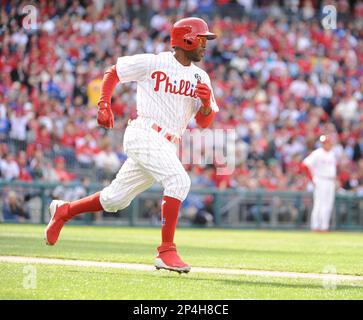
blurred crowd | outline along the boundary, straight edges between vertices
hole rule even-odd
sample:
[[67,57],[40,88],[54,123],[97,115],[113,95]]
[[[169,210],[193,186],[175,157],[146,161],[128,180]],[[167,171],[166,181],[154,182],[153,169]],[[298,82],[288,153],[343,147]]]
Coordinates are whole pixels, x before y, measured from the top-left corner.
[[[135,84],[118,85],[113,97],[112,106],[116,118],[114,131],[107,131],[97,126],[96,117],[98,96],[104,71],[116,62],[117,57],[139,53],[156,53],[169,50],[169,32],[174,21],[188,15],[199,16],[207,20],[212,31],[219,35],[217,40],[208,42],[206,59],[198,64],[209,73],[220,110],[212,129],[236,129],[236,167],[232,174],[217,174],[218,163],[186,166],[195,188],[207,187],[278,190],[307,190],[310,184],[299,168],[302,159],[317,146],[317,138],[323,133],[331,135],[335,143],[334,149],[339,163],[337,184],[340,190],[363,195],[363,2],[337,0],[337,29],[324,29],[321,24],[321,6],[333,3],[329,1],[228,1],[224,0],[188,1],[74,1],[58,0],[57,2],[39,1],[32,3],[37,10],[36,25],[29,28],[24,27],[25,15],[22,9],[32,1],[2,1],[0,19],[0,179],[8,180],[66,182],[82,179],[85,175],[100,182],[111,181],[126,158],[122,148],[122,136],[128,119],[136,116]],[[205,206],[208,199],[187,199],[197,208]],[[196,127],[193,121],[189,128]]]

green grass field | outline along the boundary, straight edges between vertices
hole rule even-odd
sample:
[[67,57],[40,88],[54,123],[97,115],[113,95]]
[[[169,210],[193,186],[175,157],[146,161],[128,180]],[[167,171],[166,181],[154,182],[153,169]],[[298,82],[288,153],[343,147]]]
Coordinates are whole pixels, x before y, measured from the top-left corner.
[[[14,263],[0,263],[0,299],[158,299],[162,300],[167,299],[363,299],[363,281],[340,281],[333,287],[327,287],[321,279],[304,279],[195,273],[180,275],[164,271],[139,271],[107,268],[46,265],[34,264],[37,274],[36,289],[24,289],[24,264]],[[183,259],[195,267],[208,267],[240,269],[267,270],[312,273],[323,273],[326,268],[335,268],[338,274],[363,275],[363,233],[336,232],[327,234],[317,234],[308,232],[282,231],[261,231],[202,229],[178,229],[176,235],[179,252]],[[1,224],[0,229],[0,255],[23,256],[147,264],[152,265],[160,239],[160,230],[156,228],[146,228],[65,226],[57,245],[53,247],[45,246],[43,239],[44,226]]]

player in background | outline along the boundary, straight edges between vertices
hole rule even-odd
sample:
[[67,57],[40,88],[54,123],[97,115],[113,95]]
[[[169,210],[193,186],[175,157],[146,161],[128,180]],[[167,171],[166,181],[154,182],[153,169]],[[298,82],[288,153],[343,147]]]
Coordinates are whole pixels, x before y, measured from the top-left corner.
[[335,198],[336,178],[336,158],[332,149],[333,145],[331,138],[325,135],[321,135],[319,139],[321,146],[304,159],[301,166],[303,170],[314,185],[313,200],[313,209],[311,215],[311,230],[319,232],[324,232],[328,231]]
[[152,186],[154,182],[160,183],[164,189],[161,212],[162,230],[162,241],[157,250],[158,254],[155,260],[156,269],[162,268],[179,272],[190,272],[190,266],[179,257],[174,240],[174,236],[181,204],[188,194],[191,182],[189,177],[177,155],[177,145],[190,120],[194,117],[201,128],[205,128],[211,123],[218,109],[214,98],[209,75],[193,63],[201,61],[205,53],[207,40],[215,39],[216,35],[209,31],[206,22],[198,18],[184,18],[175,23],[171,31],[171,42],[174,52],[163,52],[157,55],[151,54],[141,54],[117,58],[117,63],[106,71],[102,83],[97,118],[98,124],[108,129],[112,129],[114,125],[114,118],[111,106],[111,96],[118,82],[124,83],[132,81],[137,81],[137,119],[129,122],[124,135],[124,149],[128,157],[111,184],[99,192],[79,200],[70,202],[52,201],[49,208],[51,219],[45,231],[46,244],[55,245],[64,224],[78,214],[103,210],[113,212],[126,208],[137,195]]

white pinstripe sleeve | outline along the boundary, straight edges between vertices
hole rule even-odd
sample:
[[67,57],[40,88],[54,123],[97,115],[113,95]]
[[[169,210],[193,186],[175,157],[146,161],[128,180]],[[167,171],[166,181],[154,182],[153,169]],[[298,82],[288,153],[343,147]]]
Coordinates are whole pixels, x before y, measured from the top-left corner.
[[219,108],[217,104],[215,99],[213,90],[211,82],[209,77],[207,73],[206,75],[206,82],[211,90],[211,107],[213,111],[218,112],[219,110]]
[[303,163],[309,167],[309,169],[313,169],[314,168],[317,156],[317,150],[314,150],[312,153],[303,160]]
[[153,54],[136,54],[138,55],[120,57],[117,59],[116,68],[117,74],[120,81],[122,83],[133,81],[140,81],[144,80],[147,75],[148,70]]

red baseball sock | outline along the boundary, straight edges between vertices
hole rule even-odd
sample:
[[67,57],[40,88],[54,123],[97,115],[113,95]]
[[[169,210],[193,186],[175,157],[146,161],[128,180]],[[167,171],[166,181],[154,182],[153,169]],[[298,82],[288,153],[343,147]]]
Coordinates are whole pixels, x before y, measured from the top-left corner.
[[161,211],[162,225],[162,244],[170,244],[174,242],[174,236],[177,223],[178,219],[178,215],[181,203],[179,199],[167,196],[163,196],[162,201]]
[[103,208],[101,204],[99,199],[100,197],[100,192],[98,192],[94,194],[78,200],[70,202],[69,213],[70,218],[82,213],[93,212],[95,212],[103,210]]

